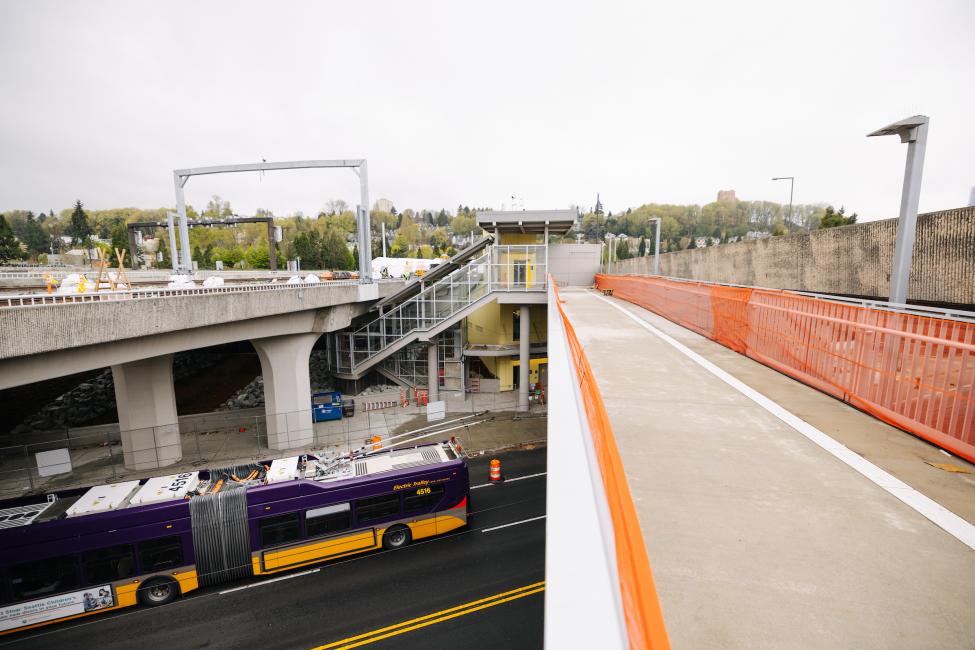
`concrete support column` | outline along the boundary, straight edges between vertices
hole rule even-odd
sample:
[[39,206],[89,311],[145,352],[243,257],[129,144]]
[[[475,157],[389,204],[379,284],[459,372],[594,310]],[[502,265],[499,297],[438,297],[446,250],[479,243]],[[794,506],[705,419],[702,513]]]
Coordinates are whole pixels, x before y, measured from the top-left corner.
[[172,354],[111,366],[113,376],[124,462],[126,469],[139,470],[159,468],[178,462],[182,457],[178,420],[173,382]]
[[265,404],[268,445],[271,449],[291,449],[311,446],[314,441],[314,431],[312,422],[309,369],[310,353],[319,336],[316,332],[255,339],[251,341],[257,352],[261,363],[265,397]]
[[527,304],[520,306],[519,324],[520,326],[519,353],[519,385],[518,410],[526,412],[529,408],[529,388],[530,366],[530,308]]
[[439,401],[439,375],[438,352],[438,346],[435,340],[429,341],[428,350],[428,402]]

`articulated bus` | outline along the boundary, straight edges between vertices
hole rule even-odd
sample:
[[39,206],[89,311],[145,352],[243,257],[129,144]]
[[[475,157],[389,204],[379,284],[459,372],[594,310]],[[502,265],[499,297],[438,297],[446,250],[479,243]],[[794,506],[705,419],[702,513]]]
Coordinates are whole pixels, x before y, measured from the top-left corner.
[[453,440],[441,443],[328,458],[307,456],[110,484],[0,503],[0,635],[138,604],[149,606],[162,605],[195,589],[255,575],[265,575],[381,548],[396,549],[415,540],[448,532],[467,525],[469,510],[469,477],[465,458]]

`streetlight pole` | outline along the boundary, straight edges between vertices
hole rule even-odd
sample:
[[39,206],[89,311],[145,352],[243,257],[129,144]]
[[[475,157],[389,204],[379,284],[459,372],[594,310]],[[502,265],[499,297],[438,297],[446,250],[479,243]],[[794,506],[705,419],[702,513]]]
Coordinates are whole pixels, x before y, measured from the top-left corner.
[[889,293],[889,302],[903,304],[907,303],[909,282],[916,231],[916,226],[920,187],[923,169],[929,120],[927,116],[917,115],[894,123],[877,131],[869,133],[867,137],[887,135],[898,135],[903,143],[908,143],[908,148],[900,209]]
[[659,253],[660,241],[661,221],[661,217],[653,217],[649,220],[655,223],[656,227],[655,232],[654,259],[654,275],[659,275]]
[[790,176],[791,177],[776,177],[772,178],[773,181],[782,180],[790,180],[790,190],[789,211],[788,216],[790,223],[792,222],[793,204],[794,177]]

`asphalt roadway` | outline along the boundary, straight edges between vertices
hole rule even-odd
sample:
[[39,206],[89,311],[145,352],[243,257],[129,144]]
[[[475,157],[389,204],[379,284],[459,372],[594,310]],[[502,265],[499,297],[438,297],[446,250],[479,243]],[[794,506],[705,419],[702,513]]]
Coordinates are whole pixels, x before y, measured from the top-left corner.
[[[538,449],[482,456],[470,461],[473,518],[466,528],[393,551],[378,551],[295,571],[270,579],[253,579],[199,590],[168,605],[155,608],[132,607],[108,614],[63,623],[0,639],[0,648],[182,648],[373,648],[541,648],[543,643],[546,450]],[[488,459],[500,457],[506,483],[488,486]]]

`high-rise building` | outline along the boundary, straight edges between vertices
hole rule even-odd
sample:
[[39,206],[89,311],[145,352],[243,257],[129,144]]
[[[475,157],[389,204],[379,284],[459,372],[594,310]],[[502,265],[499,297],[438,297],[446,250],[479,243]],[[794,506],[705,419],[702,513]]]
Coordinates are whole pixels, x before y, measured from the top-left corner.
[[375,202],[374,206],[374,210],[382,212],[391,212],[394,206],[393,202],[391,200],[384,198],[380,198]]

